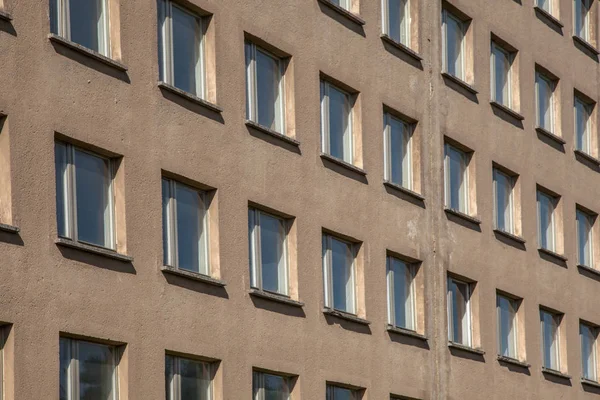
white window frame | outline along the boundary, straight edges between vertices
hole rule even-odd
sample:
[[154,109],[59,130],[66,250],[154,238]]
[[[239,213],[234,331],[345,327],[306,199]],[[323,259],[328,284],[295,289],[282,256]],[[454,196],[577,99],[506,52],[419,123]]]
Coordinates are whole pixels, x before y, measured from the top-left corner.
[[[52,17],[56,18],[55,25],[57,30],[57,34],[67,40],[71,41],[70,12],[70,0],[50,0],[52,3],[52,7],[55,8],[55,13]],[[109,0],[101,0],[102,12],[102,19],[99,23],[103,31],[104,35],[100,35],[97,28],[98,40],[98,50],[97,52],[107,57],[111,57],[111,47],[109,18]]]
[[[536,120],[537,126],[550,132],[554,132],[555,124],[555,98],[556,82],[552,79],[546,75],[540,72],[536,71],[535,87],[536,103]],[[548,106],[550,115],[550,126],[548,127],[541,124],[545,122],[540,120],[540,110],[541,112],[540,97],[539,90],[540,80],[543,80],[547,84],[550,91],[550,97]]]
[[[447,292],[447,300],[448,308],[447,306],[448,328],[448,339],[451,343],[455,343],[472,347],[473,340],[472,329],[472,321],[471,304],[472,288],[470,283],[453,277],[448,277],[447,282],[448,287]],[[453,329],[453,312],[454,302],[452,301],[452,297],[450,289],[450,282],[455,282],[460,285],[465,285],[467,290],[467,297],[465,307],[467,322],[466,343],[467,344],[455,341]]]
[[213,399],[214,394],[213,391],[213,381],[212,376],[215,367],[213,363],[207,361],[203,361],[175,356],[168,353],[165,358],[165,363],[171,362],[170,376],[165,378],[168,378],[168,389],[170,392],[170,400],[187,400],[181,397],[181,361],[185,359],[186,360],[207,365],[210,383],[208,389],[208,399]]
[[[512,318],[512,339],[514,351],[514,354],[509,354],[507,357],[514,359],[518,359],[519,352],[518,343],[518,317],[517,315],[519,306],[518,305],[518,300],[502,294],[497,294],[497,298],[500,297],[508,300],[512,307],[514,311]],[[498,345],[499,355],[504,356],[502,351],[502,347],[501,340],[502,342],[501,332],[502,330],[500,314],[500,308],[497,304],[497,314],[498,336]],[[510,353],[510,345],[508,349]]]
[[593,363],[593,376],[589,377],[582,374],[582,378],[589,381],[598,382],[598,373],[599,375],[598,366],[598,355],[597,351],[598,341],[598,327],[588,323],[580,322],[580,348],[582,359],[582,371],[583,373],[584,367],[585,360],[584,362],[583,345],[583,339],[581,333],[581,326],[587,327],[591,332],[594,338],[591,351],[593,360],[592,365]]
[[161,36],[162,40],[161,47],[162,52],[160,61],[162,62],[161,68],[162,74],[161,79],[170,85],[175,87],[173,45],[172,19],[173,7],[175,7],[181,11],[190,15],[197,19],[199,27],[198,37],[196,39],[198,42],[198,49],[199,59],[196,66],[195,71],[196,92],[192,94],[202,99],[206,99],[206,67],[205,38],[205,21],[201,16],[185,7],[171,0],[159,0],[159,28],[161,31]]
[[[492,40],[491,47],[490,67],[491,73],[491,88],[492,100],[509,108],[512,108],[512,72],[513,54],[497,43]],[[507,93],[507,103],[499,102],[496,90],[496,77],[497,73],[495,60],[498,52],[502,54],[505,58],[509,66],[505,84],[508,88]]]
[[541,244],[542,240],[541,219],[541,209],[539,197],[540,195],[549,199],[552,206],[552,209],[550,214],[551,218],[550,227],[551,225],[551,233],[549,238],[546,238],[547,243],[551,244],[546,250],[556,251],[556,220],[555,215],[557,198],[545,192],[538,189],[537,192],[537,207],[538,211],[537,215],[538,219],[538,245],[542,248]]
[[[466,28],[465,22],[447,9],[442,9],[442,50],[443,68],[443,72],[447,73],[456,77],[465,82],[466,71],[465,70],[466,65],[465,63],[466,59],[465,54]],[[448,66],[447,47],[448,43],[447,32],[447,19],[450,18],[460,24],[462,36],[460,50],[461,68],[460,75],[455,75],[450,73]]]
[[[114,181],[116,171],[114,163],[112,159],[76,146],[66,142],[58,141],[55,143],[66,147],[66,165],[63,180],[64,184],[61,189],[64,202],[64,224],[66,233],[63,237],[58,231],[59,236],[77,242],[88,244],[93,246],[106,248],[112,250],[116,250],[115,218]],[[77,168],[75,154],[76,150],[107,161],[108,166],[109,180],[109,184],[107,189],[108,193],[109,205],[108,226],[105,226],[105,240],[107,246],[99,245],[95,243],[90,243],[78,240],[78,226],[76,188],[76,172]],[[60,194],[56,193],[57,198]]]
[[288,229],[288,221],[281,217],[261,210],[256,208],[249,208],[249,231],[250,253],[250,262],[251,286],[262,291],[267,291],[263,289],[262,270],[261,240],[261,233],[260,216],[265,215],[279,220],[284,231],[283,246],[284,272],[283,281],[284,292],[274,292],[279,295],[289,296],[289,263],[288,240],[287,227]]
[[[405,15],[404,26],[402,26],[402,21],[398,21],[401,33],[399,43],[411,49],[411,30],[412,20],[410,12],[411,12],[411,0],[401,0],[404,1],[404,14]],[[389,7],[390,0],[382,0],[382,23],[383,33],[393,40],[396,41],[391,34],[390,18]],[[402,41],[402,34],[404,34],[405,42]]]
[[[386,277],[387,281],[388,303],[388,324],[392,326],[413,331],[417,331],[416,300],[416,295],[415,290],[416,286],[415,282],[416,274],[416,266],[413,264],[405,261],[393,256],[387,256],[387,272]],[[394,286],[394,278],[393,274],[395,273],[392,268],[392,259],[396,259],[404,263],[410,274],[410,289],[409,298],[411,309],[412,307],[410,326],[399,326],[395,320],[395,316],[396,302]]]
[[343,161],[352,164],[354,163],[354,134],[353,119],[354,107],[352,103],[352,95],[346,91],[322,78],[320,85],[321,89],[321,132],[322,152],[333,157],[330,150],[330,126],[329,121],[330,117],[329,96],[329,91],[331,87],[345,95],[348,102],[349,110],[347,118],[348,150],[350,154],[343,154]]
[[494,209],[494,225],[495,229],[499,229],[498,219],[499,217],[497,199],[497,187],[498,183],[497,176],[499,174],[504,176],[510,183],[510,188],[509,205],[508,203],[509,211],[509,230],[505,230],[507,233],[514,234],[515,230],[514,217],[514,187],[515,181],[514,177],[493,166],[493,187]]
[[450,157],[449,156],[449,150],[452,149],[457,152],[461,153],[464,160],[465,168],[463,172],[463,188],[459,187],[459,191],[462,191],[464,196],[464,202],[465,210],[455,210],[468,215],[470,211],[469,180],[469,155],[461,149],[448,143],[444,143],[444,188],[445,206],[448,208],[452,208],[450,203],[451,193],[450,165],[449,164]]
[[545,359],[544,326],[544,322],[540,316],[541,331],[542,335],[541,341],[542,349],[542,361],[543,367],[551,370],[560,371],[561,364],[560,349],[561,351],[560,340],[561,331],[560,326],[560,316],[553,312],[546,309],[541,308],[539,313],[549,314],[555,322],[557,327],[556,329],[556,333],[553,339],[555,343],[556,361],[557,366],[548,366],[544,365]]
[[254,370],[253,373],[253,400],[265,400],[265,396],[264,389],[265,385],[264,381],[265,379],[265,375],[277,376],[285,380],[287,388],[286,400],[290,400],[291,396],[291,392],[290,377],[278,374],[271,373]]
[[203,258],[206,268],[206,274],[200,271],[199,273],[203,275],[210,276],[211,272],[210,261],[209,219],[209,213],[207,199],[207,193],[203,191],[170,178],[162,177],[162,181],[167,181],[169,185],[169,200],[167,208],[167,221],[163,221],[163,229],[167,229],[167,257],[168,262],[167,266],[179,269],[178,251],[177,214],[177,208],[176,189],[178,185],[183,186],[198,193],[200,206],[200,212],[202,216],[202,221],[198,221],[202,226],[203,237],[198,239],[204,242],[199,248],[205,247],[205,255],[200,254],[198,259]]
[[[323,265],[324,287],[324,293],[325,307],[334,310],[349,314],[356,315],[357,311],[357,298],[356,275],[356,244],[333,235],[325,233],[322,234],[323,247]],[[352,254],[351,276],[352,298],[351,310],[339,310],[335,308],[333,295],[333,272],[331,248],[332,238],[349,246]]]
[[74,339],[66,337],[61,337],[60,340],[64,340],[68,342],[68,353],[67,355],[70,360],[67,370],[67,397],[69,400],[80,399],[79,349],[78,344],[81,342],[85,342],[97,345],[107,346],[111,351],[113,358],[112,395],[110,400],[118,400],[120,388],[119,389],[118,352],[118,347],[111,345],[83,340]]
[[[397,184],[410,190],[413,190],[413,163],[412,148],[414,125],[400,118],[396,117],[388,112],[384,112],[384,178],[386,182]],[[408,135],[406,154],[407,159],[406,164],[408,165],[407,178],[407,182],[402,182],[400,183],[392,181],[392,160],[393,158],[391,144],[391,120],[397,121],[403,124],[404,128],[403,130],[405,135]]]
[[[591,122],[592,110],[593,106],[587,102],[583,100],[580,96],[576,95],[574,97],[574,128],[576,136],[575,139],[575,143],[576,149],[585,153],[591,155],[592,145],[592,131]],[[578,143],[579,141],[578,136],[579,132],[577,130],[578,120],[577,122],[578,114],[578,105],[580,106],[585,114],[585,129],[583,133],[582,144],[581,148],[579,148]]]

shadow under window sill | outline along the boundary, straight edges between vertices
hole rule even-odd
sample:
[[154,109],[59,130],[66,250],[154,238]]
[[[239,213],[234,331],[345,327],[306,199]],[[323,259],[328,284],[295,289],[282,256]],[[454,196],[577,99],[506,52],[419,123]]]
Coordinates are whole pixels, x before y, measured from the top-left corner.
[[420,201],[424,201],[425,199],[422,195],[416,192],[402,186],[398,184],[388,181],[384,181],[383,184],[388,187],[401,192],[415,199]]
[[524,361],[521,361],[512,357],[505,356],[501,355],[497,355],[497,360],[501,363],[511,364],[514,365],[524,368],[530,368],[531,366],[530,364]]
[[80,53],[103,63],[117,70],[123,72],[125,72],[129,69],[122,63],[93,50],[79,44],[71,41],[56,34],[52,33],[48,35],[48,39],[53,42],[64,46],[76,51]]
[[321,153],[320,157],[326,160],[343,167],[351,171],[360,175],[365,176],[367,175],[367,172],[361,168],[354,165],[336,157],[326,153]]
[[450,341],[448,343],[448,347],[452,349],[455,349],[475,354],[481,356],[485,355],[485,351],[481,349],[472,347],[458,343]]
[[426,336],[419,333],[418,332],[407,329],[402,328],[389,325],[387,327],[387,331],[391,333],[397,334],[414,338],[425,341],[428,341],[428,338]]
[[549,256],[558,260],[564,262],[568,261],[568,258],[563,255],[560,254],[548,249],[542,248],[538,248],[538,252]]
[[227,285],[224,281],[205,275],[199,273],[178,268],[170,266],[163,266],[161,269],[163,273],[174,275],[186,278],[207,284],[219,287],[224,287]]
[[509,115],[519,121],[524,121],[525,117],[516,111],[509,107],[495,101],[496,100],[491,100],[490,103],[491,106],[496,108]]
[[520,236],[510,233],[500,229],[494,229],[493,231],[498,234],[503,236],[513,241],[521,244],[525,244],[526,240]]
[[544,367],[542,367],[542,373],[558,377],[563,379],[570,380],[572,377],[569,375],[560,371]]
[[11,225],[5,224],[0,223],[0,231],[6,232],[9,233],[17,234],[20,232],[20,228]]
[[367,325],[367,326],[371,324],[371,322],[358,316],[337,310],[332,309],[328,308],[323,308],[323,314],[346,320],[352,322],[362,325]]
[[561,137],[549,131],[542,127],[538,126],[535,128],[536,132],[537,132],[545,136],[562,145],[566,144],[566,141]]
[[560,20],[550,13],[542,8],[536,5],[534,8],[535,12],[539,14],[557,27],[557,28],[561,29],[565,26],[564,25]]
[[579,269],[590,273],[598,276],[599,278],[600,276],[600,270],[594,268],[586,265],[578,264],[577,267]]
[[469,215],[457,210],[450,208],[446,208],[443,210],[447,213],[465,220],[473,224],[479,225],[483,222],[481,220],[475,217]]
[[453,75],[447,72],[442,72],[441,75],[469,92],[474,95],[478,95],[478,91],[470,84],[466,82],[460,78]]
[[579,156],[592,163],[597,166],[600,166],[600,159],[597,158],[581,150],[575,149],[574,152],[576,156]]
[[64,238],[57,238],[54,243],[58,246],[66,247],[84,252],[93,254],[113,259],[122,262],[129,263],[133,262],[133,257],[124,254],[118,253],[116,251],[83,243]]
[[290,137],[278,132],[271,129],[251,120],[246,120],[245,125],[251,128],[266,134],[270,136],[292,145],[298,147],[300,146],[300,142]]
[[172,93],[182,97],[189,101],[204,107],[210,110],[219,114],[223,112],[223,109],[217,105],[212,103],[197,96],[193,94],[180,89],[170,84],[163,81],[158,81],[158,87],[168,91]]
[[290,298],[284,295],[273,293],[258,289],[253,288],[249,292],[250,295],[264,299],[269,300],[291,306],[300,308],[304,307],[304,303]]
[[9,21],[9,22],[13,19],[11,15],[11,14],[4,10],[0,9],[0,20]]
[[579,44],[585,48],[586,50],[595,55],[600,55],[600,51],[596,47],[586,40],[576,35],[573,35],[573,41]]
[[380,37],[384,42],[388,43],[411,57],[417,61],[422,61],[423,59],[421,55],[406,45],[395,40],[387,34],[381,34]]
[[325,5],[353,22],[361,26],[365,25],[366,21],[356,14],[336,4],[329,0],[316,0],[321,4]]

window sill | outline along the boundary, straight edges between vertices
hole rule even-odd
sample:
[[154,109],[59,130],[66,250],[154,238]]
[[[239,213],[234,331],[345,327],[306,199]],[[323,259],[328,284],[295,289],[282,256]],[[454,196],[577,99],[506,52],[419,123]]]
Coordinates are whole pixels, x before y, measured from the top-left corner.
[[566,141],[561,137],[549,131],[542,127],[538,126],[535,128],[536,132],[537,132],[553,140],[561,145],[567,144],[566,143]]
[[600,388],[600,382],[595,381],[585,378],[582,377],[580,380],[581,384],[597,388]]
[[420,201],[424,201],[425,199],[422,195],[418,193],[406,188],[402,186],[388,181],[384,181],[383,185],[403,193]]
[[163,273],[165,273],[182,277],[187,278],[204,283],[218,287],[222,287],[226,286],[226,282],[196,272],[188,271],[170,266],[163,266],[161,269]]
[[568,258],[563,255],[557,253],[553,251],[543,248],[539,248],[538,251],[539,252],[547,255],[557,259],[564,262],[568,261]]
[[504,105],[493,100],[491,100],[490,103],[491,106],[496,108],[516,119],[520,121],[522,121],[526,118],[520,114],[512,109]]
[[485,355],[485,351],[481,349],[475,348],[470,347],[462,344],[450,341],[447,346],[452,349],[455,349],[468,352],[482,356]]
[[423,59],[417,52],[413,50],[409,47],[402,43],[398,42],[386,34],[381,34],[380,37],[383,41],[393,46],[399,50],[403,52],[417,61],[422,61]]
[[316,0],[320,3],[328,7],[357,24],[362,26],[366,24],[365,20],[363,20],[360,16],[353,13],[335,4],[328,0]]
[[20,232],[20,228],[10,225],[0,223],[0,231],[16,234]]
[[249,295],[261,298],[292,306],[301,308],[304,307],[304,303],[299,301],[294,300],[286,296],[278,294],[272,293],[257,289],[252,289],[249,291]]
[[564,26],[562,22],[554,16],[544,9],[537,6],[534,6],[534,10],[539,13],[559,28],[563,28]]
[[355,315],[347,313],[342,311],[326,308],[324,309],[323,310],[323,314],[332,316],[349,321],[359,324],[364,325],[369,325],[372,323],[371,322],[365,319],[359,317]]
[[58,238],[54,241],[56,245],[59,246],[71,248],[77,250],[110,258],[123,262],[129,263],[133,262],[133,257],[123,254],[118,253],[112,250],[104,248],[73,241],[69,239],[63,238]]
[[515,365],[524,368],[530,368],[531,366],[530,364],[511,357],[506,356],[498,355],[497,360],[502,363],[505,363]]
[[180,96],[184,98],[189,101],[204,107],[214,112],[218,113],[222,113],[223,109],[215,104],[200,98],[193,94],[180,89],[174,86],[163,81],[158,81],[158,87],[166,90],[172,93]]
[[9,21],[13,20],[11,14],[3,10],[0,10],[0,20]]
[[600,277],[600,270],[593,268],[589,266],[579,264],[577,265],[578,269],[579,269],[583,270],[598,276]]
[[446,72],[442,72],[442,76],[450,80],[463,88],[469,92],[475,95],[479,93],[478,92],[473,86],[459,78],[453,75]]
[[596,165],[596,166],[600,166],[600,159],[597,158],[583,151],[579,150],[574,150],[575,155],[578,156],[579,156]]
[[478,225],[480,225],[482,221],[477,218],[456,210],[449,208],[445,208],[444,211],[448,214],[450,214],[465,220],[471,223]]
[[521,244],[525,244],[526,240],[525,239],[521,237],[505,231],[503,230],[497,229],[492,230],[496,233]]
[[360,175],[364,176],[368,175],[366,171],[356,166],[338,158],[331,155],[325,153],[321,153],[320,157],[345,168]]
[[93,50],[64,38],[56,34],[52,33],[48,35],[48,39],[51,41],[67,47],[80,53],[90,57],[122,72],[126,72],[128,69],[125,65],[119,62],[97,52]]
[[591,53],[592,53],[596,56],[600,54],[600,51],[594,46],[590,43],[584,39],[576,35],[573,35],[573,39],[574,41],[582,46]]
[[285,142],[294,146],[298,147],[300,146],[300,142],[294,139],[283,134],[266,127],[255,122],[250,120],[246,120],[245,125],[253,129],[257,130],[270,136]]
[[402,328],[389,325],[388,324],[387,330],[388,332],[401,335],[410,337],[418,339],[425,341],[428,341],[428,338],[426,336],[419,333],[418,332],[407,329]]
[[542,373],[558,377],[563,379],[570,380],[572,377],[569,375],[560,371],[544,367],[542,367]]

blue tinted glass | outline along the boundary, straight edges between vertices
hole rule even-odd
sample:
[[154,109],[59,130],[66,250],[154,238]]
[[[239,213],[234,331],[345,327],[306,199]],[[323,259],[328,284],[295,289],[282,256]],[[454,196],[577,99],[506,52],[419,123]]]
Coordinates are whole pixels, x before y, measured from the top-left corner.
[[352,162],[349,146],[350,135],[349,122],[350,107],[347,95],[331,86],[329,86],[329,126],[330,154],[333,156],[348,162]]
[[79,352],[79,384],[80,400],[113,400],[113,395],[114,356],[110,347],[93,343],[85,342],[78,342]]
[[200,270],[200,250],[201,228],[200,195],[197,191],[177,183],[176,188],[177,212],[178,267],[196,272],[205,272]]
[[200,24],[197,17],[173,5],[172,10],[173,67],[174,81],[174,86],[185,91],[202,97],[201,88],[197,71],[200,60]]
[[279,61],[259,50],[256,50],[256,92],[257,96],[258,122],[259,124],[279,132],[282,132],[281,119],[280,96],[279,90],[280,76]]
[[354,313],[354,290],[352,278],[352,265],[353,257],[351,247],[347,244],[332,238],[331,245],[333,295],[333,305],[335,309]]
[[284,234],[282,221],[261,212],[260,217],[260,235],[262,270],[262,285],[264,290],[286,294],[285,281],[284,238]]
[[70,28],[71,41],[101,53],[105,53],[104,46],[104,37],[105,33],[103,11],[103,0],[69,0]]

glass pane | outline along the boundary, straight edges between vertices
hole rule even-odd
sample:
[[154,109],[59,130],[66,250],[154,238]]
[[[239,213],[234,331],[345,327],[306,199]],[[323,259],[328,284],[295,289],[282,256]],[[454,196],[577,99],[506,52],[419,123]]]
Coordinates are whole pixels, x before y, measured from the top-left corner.
[[493,83],[494,87],[493,93],[495,97],[495,101],[508,107],[511,105],[510,98],[510,82],[509,78],[510,66],[509,54],[494,44],[492,47],[493,51],[493,60],[494,64],[493,69],[495,74]]
[[333,308],[351,313],[354,313],[354,296],[353,265],[353,260],[352,247],[348,244],[333,238],[331,240],[331,260],[332,264],[331,269],[333,289]]
[[264,382],[264,389],[263,387],[264,399],[262,400],[288,400],[289,394],[288,382],[287,378],[279,376],[267,374],[261,374],[263,378]]
[[70,400],[70,396],[69,367],[71,360],[71,341],[68,339],[60,338],[59,342],[60,364],[59,392],[59,400]]
[[551,1],[553,0],[537,0],[537,6],[550,13],[551,13]]
[[81,45],[105,55],[107,55],[106,42],[107,35],[106,30],[105,15],[104,17],[105,7],[104,0],[69,0],[69,6],[70,40]]
[[171,224],[169,212],[169,204],[171,195],[170,192],[170,181],[162,178],[162,209],[163,231],[163,261],[164,265],[171,265],[171,257],[170,240],[169,241],[170,232],[169,234]]
[[329,85],[329,136],[330,154],[347,162],[352,163],[352,159],[350,121],[350,107],[348,95]]
[[470,334],[469,330],[470,325],[468,307],[468,303],[469,297],[467,284],[450,279],[449,282],[449,287],[451,307],[451,330],[452,336],[451,340],[458,343],[470,346]]
[[554,206],[554,200],[549,196],[538,191],[537,198],[538,196],[538,213],[539,225],[538,230],[540,247],[546,249],[554,251],[554,220],[553,216]]
[[287,294],[285,247],[285,233],[283,221],[267,214],[260,213],[260,234],[262,277],[262,286],[264,290],[281,293],[282,294]]
[[112,400],[114,396],[114,355],[111,347],[94,343],[78,341],[79,361],[79,382],[80,400]]
[[513,234],[512,211],[512,179],[505,174],[495,169],[494,168],[495,192],[496,216],[496,228]]
[[257,49],[256,54],[256,87],[258,115],[258,123],[275,131],[279,132],[283,132],[282,119],[282,101],[280,91],[280,64],[278,60]]
[[578,264],[591,267],[592,265],[592,242],[591,238],[592,230],[591,219],[588,215],[578,209],[576,213],[577,229],[578,260]]
[[172,6],[172,49],[174,86],[180,89],[203,98],[202,88],[201,65],[201,54],[200,50],[201,42],[201,24],[199,18],[187,12],[176,6]]
[[110,191],[111,177],[108,160],[79,150],[75,150],[75,179],[78,240],[105,247],[112,248],[111,216],[112,212],[111,208]]
[[165,382],[166,400],[176,400],[175,395],[173,392],[173,387],[172,382],[175,371],[174,370],[174,358],[171,356],[165,356]]
[[590,152],[590,139],[588,127],[588,123],[590,115],[588,109],[588,105],[576,98],[575,101],[575,120],[576,142],[576,148],[589,154]]
[[177,236],[177,241],[178,267],[184,269],[208,275],[206,259],[207,254],[205,244],[204,220],[205,216],[201,195],[198,191],[178,183],[176,184],[177,220],[176,224]]
[[448,13],[446,13],[446,32],[445,30],[446,36],[446,68],[448,73],[464,80],[463,62],[462,45],[463,37],[464,39],[463,23]]
[[67,169],[68,165],[67,146],[63,143],[57,142],[55,145],[55,169],[56,191],[56,202],[57,224],[58,236],[67,237],[69,236],[68,227],[68,191],[67,180],[68,182]]
[[540,315],[542,327],[542,340],[544,363],[544,367],[556,370],[559,368],[558,361],[558,336],[557,338],[558,329],[557,318],[549,312],[540,311]]
[[394,40],[407,46],[409,46],[408,40],[409,40],[409,26],[408,4],[408,0],[388,0],[388,35]]
[[330,1],[334,4],[339,6],[347,10],[349,10],[349,1],[351,0],[328,0]]
[[389,116],[389,142],[390,164],[390,177],[392,182],[410,189],[412,185],[411,184],[409,145],[410,135],[409,128],[405,122]]
[[390,260],[390,267],[392,271],[393,280],[394,308],[395,313],[394,317],[395,321],[395,325],[407,329],[414,330],[414,309],[412,291],[412,282],[413,278],[412,269],[410,266],[398,259],[391,257]]
[[211,381],[210,364],[181,358],[179,360],[178,358],[179,364],[180,386],[181,400],[189,399],[196,400],[210,400],[210,385]]
[[467,205],[466,164],[466,157],[464,153],[450,146],[446,146],[447,150],[446,156],[447,160],[447,172],[446,172],[448,180],[446,184],[447,186],[447,196],[446,201],[449,208],[460,211],[464,213],[468,213]]
[[596,360],[596,338],[595,329],[584,324],[580,324],[581,349],[582,357],[582,376],[587,379],[595,381],[597,379]]
[[515,325],[516,309],[514,301],[503,296],[497,296],[498,328],[499,326],[499,349],[501,355],[516,358],[516,338]]
[[589,12],[591,5],[591,0],[575,0],[574,11],[574,30],[576,35],[585,40],[589,40],[589,24],[588,20]]
[[553,102],[552,96],[553,90],[553,84],[539,74],[537,74],[536,78],[538,94],[538,123],[540,127],[552,132],[553,128],[552,124]]
[[327,400],[354,400],[354,391],[352,390],[335,386],[328,386],[327,389],[327,397],[326,395]]

